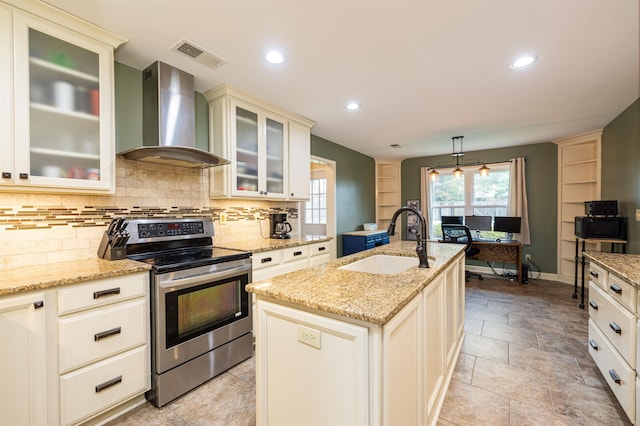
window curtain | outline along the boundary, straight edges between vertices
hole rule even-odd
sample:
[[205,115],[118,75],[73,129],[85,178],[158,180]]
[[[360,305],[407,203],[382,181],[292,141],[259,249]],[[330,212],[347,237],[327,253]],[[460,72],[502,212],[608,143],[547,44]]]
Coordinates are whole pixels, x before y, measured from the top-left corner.
[[424,217],[427,224],[427,230],[425,231],[426,235],[425,238],[430,239],[430,231],[431,227],[429,214],[430,210],[430,201],[429,190],[430,186],[429,175],[429,168],[425,167],[421,167],[421,198],[420,209]]
[[521,217],[521,227],[520,240],[523,245],[530,245],[530,234],[528,214],[528,206],[526,189],[525,166],[525,157],[511,158],[510,173],[510,184],[508,212],[510,216],[517,216]]

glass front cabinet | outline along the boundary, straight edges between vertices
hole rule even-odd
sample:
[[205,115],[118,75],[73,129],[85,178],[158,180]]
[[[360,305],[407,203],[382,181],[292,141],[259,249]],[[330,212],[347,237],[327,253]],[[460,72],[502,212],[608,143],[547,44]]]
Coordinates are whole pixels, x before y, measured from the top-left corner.
[[[295,139],[295,146],[290,136],[290,126],[295,125],[301,126],[300,122],[288,116],[293,115],[240,93],[225,84],[204,94],[210,103],[210,117],[211,151],[230,160],[229,166],[211,168],[211,198],[227,198],[232,197],[286,199],[291,199],[289,178],[291,169],[291,158],[300,159],[295,150],[302,146],[307,154],[303,161],[309,162],[310,129],[314,122],[300,118],[308,130],[306,140]],[[309,176],[307,172],[306,178],[308,187]]]
[[[52,22],[56,15],[43,18],[18,11],[4,10],[0,2],[0,10],[7,20],[9,15],[12,31],[10,35],[13,63],[1,62],[2,72],[9,74],[5,67],[11,67],[10,79],[13,83],[12,104],[13,118],[3,133],[9,135],[0,142],[3,151],[1,166],[3,189],[92,193],[111,192],[115,190],[115,156],[113,98],[113,44],[104,43],[95,38],[95,34],[88,36]],[[111,35],[107,35],[119,45],[122,41]],[[8,48],[3,44],[0,49]],[[89,26],[86,22],[80,26]]]

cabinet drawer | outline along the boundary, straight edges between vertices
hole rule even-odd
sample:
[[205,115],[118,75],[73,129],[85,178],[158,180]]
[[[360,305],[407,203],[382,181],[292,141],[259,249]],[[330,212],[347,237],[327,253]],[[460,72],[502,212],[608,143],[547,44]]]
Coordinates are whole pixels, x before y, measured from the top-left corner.
[[590,284],[589,303],[589,310],[590,318],[599,328],[615,348],[631,367],[635,369],[636,359],[636,317],[617,303],[600,288],[596,285]]
[[148,272],[143,272],[136,274],[131,274],[118,277],[94,281],[68,287],[62,289],[57,292],[58,304],[58,314],[62,315],[82,310],[105,305],[145,295],[148,287]]
[[590,261],[589,266],[589,279],[593,282],[597,284],[600,288],[605,289],[608,282],[608,271]]
[[309,266],[312,267],[320,265],[327,263],[331,260],[329,255],[328,253],[323,255],[312,256],[309,260]]
[[268,251],[257,253],[252,254],[252,266],[253,270],[264,268],[280,264],[282,261],[282,250],[275,250],[273,251]]
[[330,242],[326,242],[322,243],[318,243],[312,244],[309,247],[309,252],[310,256],[316,256],[328,254],[330,255],[331,251],[331,249]]
[[61,424],[70,424],[78,421],[144,392],[149,389],[150,371],[148,360],[149,356],[146,345],[64,375],[60,377]]
[[610,273],[608,276],[608,284],[606,288],[607,293],[615,300],[617,301],[630,311],[634,313],[636,312],[636,304],[637,290],[634,286],[624,281],[615,275]]
[[90,311],[59,319],[59,335],[60,373],[64,373],[72,369],[115,354],[145,343],[147,334],[145,328],[147,311],[145,300],[141,298],[128,302],[118,304],[102,309]]
[[605,379],[626,413],[630,419],[635,419],[635,372],[620,356],[603,335],[595,324],[591,318],[589,321],[589,337],[588,350]]
[[306,245],[300,246],[287,248],[283,249],[283,261],[286,262],[303,259],[308,257],[309,251],[309,247]]

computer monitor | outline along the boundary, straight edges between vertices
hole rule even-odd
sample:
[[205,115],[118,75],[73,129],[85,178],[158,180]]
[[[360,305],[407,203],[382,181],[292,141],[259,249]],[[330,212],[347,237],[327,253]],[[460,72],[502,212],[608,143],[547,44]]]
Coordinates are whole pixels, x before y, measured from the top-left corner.
[[499,232],[504,232],[508,234],[521,233],[521,217],[504,217],[496,216],[494,219],[494,231]]
[[492,231],[491,227],[492,217],[490,216],[477,216],[465,216],[465,225],[472,231]]
[[462,225],[464,224],[463,220],[463,216],[441,216],[441,223],[444,224],[455,224]]

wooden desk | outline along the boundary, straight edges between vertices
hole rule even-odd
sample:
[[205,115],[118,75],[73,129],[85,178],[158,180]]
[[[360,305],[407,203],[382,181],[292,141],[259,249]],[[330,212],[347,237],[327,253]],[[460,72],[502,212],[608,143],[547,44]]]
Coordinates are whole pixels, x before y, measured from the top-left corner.
[[[585,271],[585,256],[584,258],[585,245],[587,242],[592,243],[610,243],[611,254],[615,252],[615,248],[619,243],[621,246],[622,253],[626,253],[626,246],[628,241],[620,239],[608,239],[588,238],[576,237],[575,256],[574,285],[574,291],[573,298],[577,300],[578,294],[577,295],[578,287],[578,265],[581,264],[581,295],[580,293],[581,300],[578,308],[584,309],[584,295],[585,279],[584,275]],[[580,242],[582,242],[582,251],[579,251]]]
[[503,262],[513,264],[515,264],[517,269],[516,271],[518,283],[522,285],[522,244],[518,241],[497,242],[491,241],[473,241],[472,246],[478,248],[479,252],[473,256],[469,256],[468,259],[493,262]]

